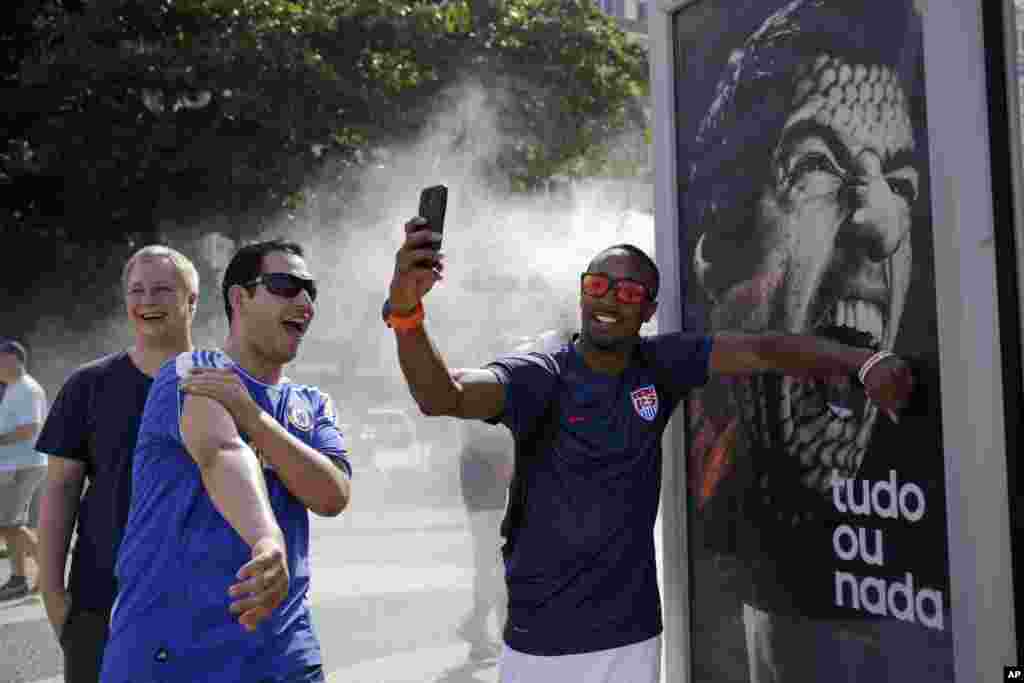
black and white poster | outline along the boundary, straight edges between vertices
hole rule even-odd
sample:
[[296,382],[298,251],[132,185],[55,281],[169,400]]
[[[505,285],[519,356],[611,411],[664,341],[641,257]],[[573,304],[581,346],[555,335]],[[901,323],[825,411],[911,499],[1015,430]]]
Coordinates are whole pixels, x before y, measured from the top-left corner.
[[[929,148],[920,9],[910,0],[696,0],[673,14],[681,253],[685,274],[687,324],[701,330],[819,334],[913,358],[924,371],[938,366]],[[768,683],[953,681],[953,661],[941,414],[937,378],[922,409],[897,421],[866,400],[862,390],[846,378],[824,381],[764,374],[741,380],[714,380],[686,404],[692,675],[693,683]]]

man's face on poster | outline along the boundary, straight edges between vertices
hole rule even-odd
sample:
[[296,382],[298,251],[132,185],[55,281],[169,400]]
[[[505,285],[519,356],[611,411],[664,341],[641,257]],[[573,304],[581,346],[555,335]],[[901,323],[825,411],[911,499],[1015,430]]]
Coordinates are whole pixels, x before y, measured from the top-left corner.
[[[770,160],[768,179],[757,199],[749,241],[736,247],[750,253],[734,261],[745,266],[706,262],[699,246],[695,257],[698,276],[712,268],[729,271],[720,291],[712,292],[711,328],[822,334],[829,328],[852,328],[877,348],[891,349],[897,334],[909,283],[912,254],[910,239],[911,209],[919,188],[918,172],[911,162],[914,139],[902,86],[888,67],[853,64],[824,55],[807,63],[796,77],[795,99]],[[851,477],[859,467],[878,411],[844,381],[802,380],[788,377],[777,383],[753,378],[740,402],[751,432],[766,445],[783,448],[800,459],[805,485],[825,490],[833,469]],[[754,409],[766,400],[778,406],[778,429],[767,423],[773,410]],[[720,271],[714,281],[723,284]]]

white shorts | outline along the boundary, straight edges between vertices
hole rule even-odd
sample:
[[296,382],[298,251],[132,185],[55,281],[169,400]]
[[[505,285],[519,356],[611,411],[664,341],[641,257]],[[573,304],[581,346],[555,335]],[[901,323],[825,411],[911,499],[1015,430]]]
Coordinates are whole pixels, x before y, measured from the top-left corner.
[[504,645],[499,662],[499,683],[658,683],[660,679],[661,649],[661,635],[647,640],[617,648],[586,653],[557,656],[538,656],[521,653]]

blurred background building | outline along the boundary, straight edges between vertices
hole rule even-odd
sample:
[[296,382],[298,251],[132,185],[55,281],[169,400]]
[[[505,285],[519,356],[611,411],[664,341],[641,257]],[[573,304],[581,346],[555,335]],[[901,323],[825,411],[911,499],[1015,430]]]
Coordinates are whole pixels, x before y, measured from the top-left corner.
[[632,38],[646,47],[648,39],[648,19],[650,0],[596,0],[600,8],[606,13],[616,19],[622,29]]

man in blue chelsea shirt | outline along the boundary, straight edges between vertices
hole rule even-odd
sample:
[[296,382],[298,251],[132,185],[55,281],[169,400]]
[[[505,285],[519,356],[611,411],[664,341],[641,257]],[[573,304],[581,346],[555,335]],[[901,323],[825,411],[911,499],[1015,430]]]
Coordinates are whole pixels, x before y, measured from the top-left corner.
[[348,505],[351,469],[330,398],[314,387],[292,384],[282,374],[284,365],[294,359],[314,315],[317,290],[298,245],[277,240],[244,246],[233,258],[224,276],[223,291],[230,329],[224,350],[184,352],[162,368],[148,396],[134,457],[132,497],[128,523],[116,566],[118,587],[101,679],[105,683],[156,681],[294,683],[324,681],[319,644],[312,627],[308,603],[309,574],[309,510],[324,516],[336,516]]
[[656,683],[660,677],[661,618],[653,534],[660,492],[661,438],[669,417],[689,389],[705,384],[711,373],[732,375],[768,371],[807,375],[848,375],[860,371],[868,396],[891,415],[900,409],[912,391],[912,372],[901,359],[809,336],[720,334],[713,337],[676,333],[640,337],[639,328],[655,314],[659,279],[657,267],[647,255],[633,245],[617,245],[598,253],[580,279],[581,336],[554,353],[528,353],[504,357],[479,369],[449,370],[425,331],[422,299],[441,278],[443,258],[430,247],[436,237],[418,216],[405,225],[406,239],[398,253],[384,317],[395,332],[399,362],[412,393],[424,414],[503,422],[517,437],[532,433],[557,393],[557,429],[526,470],[526,510],[505,563],[509,602],[500,667],[501,683]]

